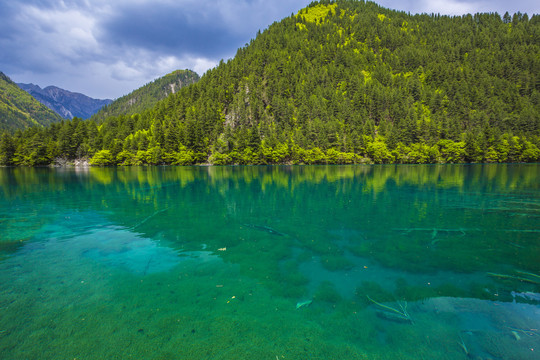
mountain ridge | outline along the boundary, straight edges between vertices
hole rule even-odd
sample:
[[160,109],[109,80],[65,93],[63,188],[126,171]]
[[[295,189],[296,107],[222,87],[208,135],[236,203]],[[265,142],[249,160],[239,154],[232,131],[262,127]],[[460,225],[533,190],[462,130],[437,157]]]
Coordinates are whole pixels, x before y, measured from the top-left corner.
[[104,106],[109,104],[114,100],[108,99],[95,99],[81,93],[73,92],[54,86],[48,86],[42,89],[40,86],[30,83],[31,84],[17,83],[19,87],[27,92],[43,104],[60,115],[65,119],[71,119],[74,117],[85,119],[89,118]]

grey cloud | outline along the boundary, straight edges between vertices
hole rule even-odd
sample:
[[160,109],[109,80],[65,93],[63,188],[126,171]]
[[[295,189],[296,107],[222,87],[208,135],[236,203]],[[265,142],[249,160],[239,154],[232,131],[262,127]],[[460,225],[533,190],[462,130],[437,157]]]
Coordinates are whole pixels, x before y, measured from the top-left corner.
[[126,4],[116,9],[115,13],[102,22],[100,38],[107,42],[116,45],[141,47],[155,51],[173,53],[184,52],[191,55],[213,57],[222,57],[233,54],[237,48],[243,45],[255,35],[256,31],[306,5],[309,0],[291,1],[247,1],[224,0],[216,2],[185,1],[170,3],[161,2],[156,3],[144,2],[133,4]]
[[210,18],[193,12],[187,12],[180,7],[171,7],[164,4],[157,5],[147,4],[141,4],[117,13],[102,24],[100,40],[113,46],[132,47],[142,48],[161,53],[178,54],[184,52],[191,55],[199,55],[211,57],[222,55],[230,51],[231,47],[239,44],[244,40],[242,36],[231,31],[219,17],[215,15]]

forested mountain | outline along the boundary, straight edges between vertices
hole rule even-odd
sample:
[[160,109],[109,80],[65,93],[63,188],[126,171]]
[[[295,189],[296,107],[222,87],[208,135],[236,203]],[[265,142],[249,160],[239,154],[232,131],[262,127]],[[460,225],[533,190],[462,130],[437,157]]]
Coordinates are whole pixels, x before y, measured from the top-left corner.
[[92,119],[97,121],[105,119],[107,117],[131,114],[140,113],[155,106],[158,101],[163,99],[172,93],[173,94],[183,87],[194,83],[199,80],[198,74],[190,70],[177,70],[173,72],[155,80],[135,90],[129,94],[117,99],[109,105],[101,109]]
[[112,102],[110,99],[94,99],[83,94],[71,92],[54,86],[48,86],[43,89],[37,85],[31,84],[25,84],[19,83],[18,86],[22,89],[27,92],[43,104],[58,114],[65,119],[71,119],[74,117],[78,117],[86,120],[104,106]]
[[60,116],[40,103],[30,95],[18,87],[11,79],[0,71],[0,131],[12,132],[18,129],[24,129],[33,126],[45,126],[57,121],[61,120]]
[[209,162],[214,164],[315,163],[414,163],[539,161],[540,154],[540,17],[517,13],[513,15],[481,14],[460,16],[416,15],[385,9],[371,2],[343,0],[316,3],[274,24],[237,52],[235,57],[209,71],[196,83],[181,90],[161,101],[153,108],[134,115],[109,116],[100,123],[75,121],[53,126],[43,131],[35,129],[9,139],[16,149],[11,156],[3,156],[4,163],[29,164],[29,138],[42,138],[41,163],[46,163],[57,157],[91,156],[93,164],[185,164]]

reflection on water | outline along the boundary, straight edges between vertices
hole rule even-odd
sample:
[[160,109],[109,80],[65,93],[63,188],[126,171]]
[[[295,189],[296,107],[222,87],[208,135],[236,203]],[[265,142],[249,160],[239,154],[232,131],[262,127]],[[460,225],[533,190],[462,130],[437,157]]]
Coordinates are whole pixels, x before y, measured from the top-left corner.
[[540,349],[540,197],[539,164],[496,165],[394,166],[190,167],[102,168],[78,169],[0,169],[0,307],[5,315],[0,318],[0,353],[3,358],[185,358],[196,359],[261,358],[490,359],[532,359]]

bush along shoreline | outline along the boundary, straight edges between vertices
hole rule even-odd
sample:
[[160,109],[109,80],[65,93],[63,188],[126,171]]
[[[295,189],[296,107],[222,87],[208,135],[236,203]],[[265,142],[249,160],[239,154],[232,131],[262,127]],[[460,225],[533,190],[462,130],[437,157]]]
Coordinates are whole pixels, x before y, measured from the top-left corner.
[[536,162],[540,161],[540,150],[535,143],[516,136],[505,136],[497,143],[482,147],[463,141],[440,140],[434,144],[418,143],[407,145],[399,143],[391,149],[381,136],[373,138],[364,137],[365,146],[355,153],[342,151],[332,148],[323,150],[318,147],[306,149],[293,144],[278,144],[272,147],[262,142],[260,146],[241,149],[234,149],[228,152],[220,152],[214,149],[208,153],[198,152],[182,147],[177,151],[167,152],[157,145],[136,151],[124,150],[116,151],[108,149],[93,151],[91,156],[66,157],[53,151],[58,148],[57,144],[49,142],[49,146],[39,145],[26,150],[20,146],[13,146],[17,141],[4,134],[0,140],[0,166],[52,166],[56,167],[69,166],[83,167],[88,166],[111,166],[115,165],[128,166],[153,165],[225,165],[318,164],[424,164]]

